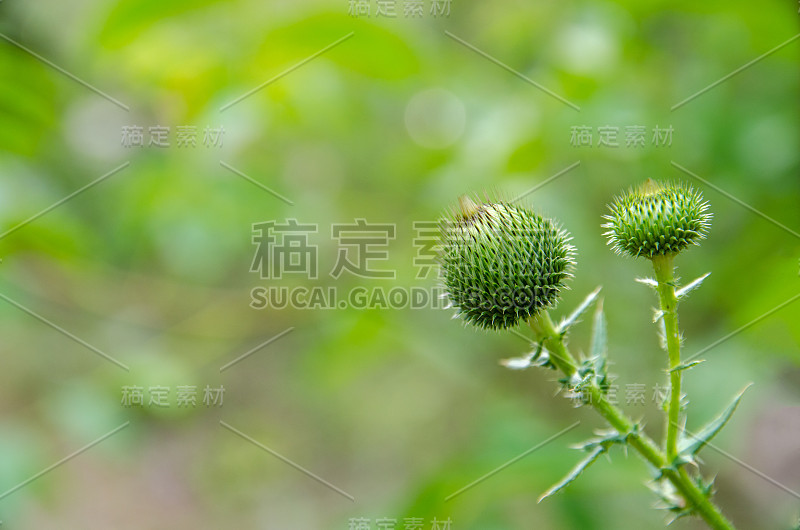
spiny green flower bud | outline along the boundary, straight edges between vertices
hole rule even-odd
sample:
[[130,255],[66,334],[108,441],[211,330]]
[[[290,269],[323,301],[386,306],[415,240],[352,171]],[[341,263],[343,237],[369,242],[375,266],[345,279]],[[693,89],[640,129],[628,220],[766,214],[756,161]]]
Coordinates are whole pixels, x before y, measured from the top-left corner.
[[608,222],[602,226],[607,229],[608,244],[618,253],[626,253],[634,257],[642,256],[650,259],[662,255],[673,255],[704,238],[710,225],[711,214],[706,212],[708,205],[700,193],[689,186],[679,183],[669,183],[663,184],[649,179],[642,185],[616,198],[609,207],[610,215],[603,216]]
[[481,328],[500,329],[511,327],[556,302],[567,278],[571,277],[574,249],[568,243],[570,236],[553,221],[514,204],[499,202],[478,205],[466,198],[461,198],[460,207],[442,226],[440,261],[443,281],[450,301],[465,320]]

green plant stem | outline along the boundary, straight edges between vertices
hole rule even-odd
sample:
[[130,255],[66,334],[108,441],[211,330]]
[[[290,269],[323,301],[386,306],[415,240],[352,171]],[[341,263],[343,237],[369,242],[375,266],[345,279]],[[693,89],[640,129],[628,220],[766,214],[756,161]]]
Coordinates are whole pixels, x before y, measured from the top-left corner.
[[[595,381],[591,381],[582,389],[588,393],[587,401],[609,424],[621,434],[627,435],[629,444],[648,462],[668,479],[689,505],[694,506],[697,512],[713,530],[734,530],[734,526],[722,514],[684,470],[670,465],[664,453],[650,437],[636,427],[636,423],[627,416],[624,412],[609,401],[605,394]],[[570,379],[576,374],[578,365],[577,361],[567,348],[561,335],[556,329],[547,311],[542,311],[528,321],[534,332],[544,341],[544,345],[550,355],[551,362]]]
[[665,339],[669,361],[669,399],[665,423],[665,441],[666,455],[669,462],[674,462],[677,457],[677,443],[680,415],[681,387],[682,371],[677,369],[681,362],[680,349],[680,340],[677,309],[678,302],[675,293],[673,255],[655,256],[652,261],[658,286],[657,291],[664,324]]

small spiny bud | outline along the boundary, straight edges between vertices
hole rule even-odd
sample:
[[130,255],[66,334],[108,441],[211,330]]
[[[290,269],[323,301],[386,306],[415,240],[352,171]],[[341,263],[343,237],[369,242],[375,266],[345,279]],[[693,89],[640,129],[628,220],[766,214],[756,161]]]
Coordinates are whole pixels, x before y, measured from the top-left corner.
[[569,244],[570,236],[553,221],[542,217],[521,206],[502,202],[477,204],[466,197],[459,200],[459,208],[442,224],[440,261],[443,279],[449,299],[465,320],[481,328],[500,329],[512,327],[543,309],[555,304],[574,265],[574,248]]
[[649,259],[662,255],[674,255],[693,244],[697,244],[706,236],[710,224],[711,214],[707,213],[708,205],[700,193],[689,186],[678,183],[669,183],[663,184],[649,179],[642,185],[616,198],[609,207],[611,213],[603,217],[609,222],[602,225],[607,231],[608,244],[618,253],[625,253],[634,257],[645,257]]

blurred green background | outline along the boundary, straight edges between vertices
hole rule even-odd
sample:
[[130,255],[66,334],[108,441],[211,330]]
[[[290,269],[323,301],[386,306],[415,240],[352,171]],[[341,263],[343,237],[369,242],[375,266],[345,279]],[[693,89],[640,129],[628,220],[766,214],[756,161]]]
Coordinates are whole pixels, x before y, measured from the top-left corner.
[[[687,2],[452,2],[449,12],[405,17],[403,0],[396,2],[397,17],[378,17],[375,0],[369,16],[350,17],[348,1],[1,1],[0,14],[0,232],[6,231],[127,161],[129,166],[0,240],[0,293],[129,366],[127,372],[9,303],[0,299],[0,491],[6,491],[128,421],[126,428],[0,500],[0,518],[6,528],[222,528],[347,529],[352,520],[405,519],[452,520],[452,529],[660,529],[666,514],[653,509],[642,461],[618,452],[594,465],[576,484],[540,505],[536,498],[575,464],[580,454],[568,448],[604,425],[588,410],[573,410],[546,371],[508,372],[497,361],[525,353],[530,346],[519,335],[468,330],[443,309],[252,309],[249,291],[257,286],[334,286],[342,292],[355,288],[436,287],[435,274],[417,280],[413,222],[435,220],[463,193],[489,192],[512,198],[581,162],[523,199],[536,210],[557,217],[572,234],[578,250],[577,277],[555,313],[567,312],[598,284],[603,290],[620,405],[658,434],[662,419],[651,395],[664,362],[651,321],[652,293],[633,279],[650,274],[647,263],[615,256],[606,248],[600,226],[606,204],[616,193],[649,177],[686,179],[699,187],[712,204],[714,223],[708,241],[678,258],[679,274],[687,281],[711,270],[714,274],[680,309],[687,355],[699,350],[800,293],[800,238],[673,167],[674,161],[795,232],[800,231],[800,42],[795,41],[672,112],[671,107],[800,32],[796,2]],[[697,428],[747,383],[756,383],[715,445],[793,491],[800,489],[800,304],[796,301],[714,348],[684,379],[691,400],[688,425]],[[706,473],[717,473],[718,503],[741,528],[786,528],[800,513],[799,499],[710,448],[705,453]],[[290,219],[318,225],[319,279],[264,280],[253,271],[252,223]],[[339,253],[330,226],[357,220],[397,224],[396,236],[377,268],[398,271],[394,280],[329,275]],[[169,408],[121,406],[122,386],[164,385],[172,389]],[[447,502],[446,497],[580,419],[580,426]],[[221,420],[336,486],[356,499],[349,500],[221,426]],[[350,38],[223,111],[222,107],[351,32]],[[469,49],[460,38],[577,106],[578,111]],[[197,408],[175,406],[177,385],[198,386]],[[148,146],[148,126],[170,126],[170,148]],[[226,370],[219,368],[291,326],[292,332]],[[223,407],[201,405],[204,386],[225,387]],[[145,147],[123,147],[122,129],[143,126]],[[176,147],[178,126],[197,126],[197,147]],[[646,126],[646,145],[625,147],[625,127]],[[599,127],[618,127],[620,147],[597,146]],[[646,405],[625,404],[628,384],[647,385]],[[7,40],[20,44],[129,108],[125,109]],[[291,206],[220,165],[221,161],[293,201]],[[222,147],[202,145],[206,126],[225,129]],[[591,127],[593,146],[571,143],[573,127]],[[654,127],[673,128],[671,145],[651,141]],[[578,351],[587,344],[588,324],[570,339]],[[679,520],[674,528],[702,528],[697,521]]]

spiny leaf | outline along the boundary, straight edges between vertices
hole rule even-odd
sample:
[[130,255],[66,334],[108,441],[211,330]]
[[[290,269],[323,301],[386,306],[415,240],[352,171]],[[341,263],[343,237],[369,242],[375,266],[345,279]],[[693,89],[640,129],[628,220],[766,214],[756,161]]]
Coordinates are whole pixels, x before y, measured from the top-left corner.
[[[694,504],[686,504],[684,499],[678,497],[676,502],[671,506],[667,506],[667,509],[672,513],[673,518],[667,522],[668,527],[675,521],[683,517],[697,515],[697,506]],[[706,483],[701,476],[698,475],[694,480],[702,495],[707,498],[710,498],[714,490],[714,484],[715,478],[710,479],[710,481]]]
[[531,366],[532,354],[525,356],[506,359],[502,359],[500,362],[501,365],[511,370],[523,370],[528,368]]
[[671,525],[676,520],[686,516],[693,515],[696,510],[693,504],[687,504],[683,497],[681,497],[673,485],[668,481],[662,481],[660,480],[647,486],[658,496],[660,502],[656,504],[657,508],[668,511],[672,516],[667,522],[667,526]]
[[714,494],[715,490],[715,485],[716,477],[713,477],[706,482],[705,483],[701,475],[696,478],[696,482],[703,495],[709,498]]
[[651,278],[636,278],[635,281],[651,287],[653,288],[657,288],[659,283],[655,280]]
[[679,459],[692,461],[694,456],[724,427],[736,409],[744,393],[751,386],[749,385],[740,392],[720,415],[710,422],[695,434],[691,434],[684,430],[678,444]]
[[[593,451],[596,447],[601,447],[606,451],[612,446],[616,444],[624,445],[627,441],[630,433],[620,433],[613,429],[595,431],[598,436],[577,445],[572,445],[573,448],[588,452]],[[638,426],[634,426],[634,432],[638,430]]]
[[589,352],[594,371],[598,378],[598,382],[601,388],[607,383],[608,376],[607,371],[607,334],[606,321],[603,309],[603,300],[599,299],[594,316],[592,334]]
[[596,461],[599,456],[606,451],[603,447],[598,445],[583,459],[560,481],[549,489],[539,498],[538,502],[540,503],[547,498],[553,495],[570,484],[580,476],[590,465]]
[[547,367],[550,363],[550,355],[544,348],[543,343],[539,342],[534,350],[525,356],[500,360],[500,364],[505,367],[512,370],[523,370],[533,366],[542,366]]
[[570,327],[575,324],[582,314],[587,310],[597,297],[602,287],[598,287],[593,291],[592,291],[574,311],[567,317],[560,322],[557,327],[557,332],[561,334],[565,333],[568,329]]
[[659,342],[660,347],[665,351],[669,350],[668,349],[667,341],[666,336],[666,327],[665,322],[662,318],[655,323],[658,327],[658,332],[657,330]]
[[676,298],[680,299],[687,295],[690,292],[698,288],[702,283],[711,273],[710,272],[696,279],[685,286],[682,287],[675,292]]
[[661,481],[662,475],[660,470],[656,468],[652,468],[654,478],[652,482],[648,483],[647,486],[661,501],[661,505],[656,506],[663,509],[668,509],[680,502],[680,498],[674,486],[668,481]]
[[656,323],[663,318],[664,314],[664,311],[660,309],[654,309],[654,315],[652,321],[654,323]]
[[693,367],[701,363],[706,362],[702,358],[701,360],[697,360],[686,362],[681,363],[668,371],[669,372],[677,372],[685,370]]
[[607,336],[606,321],[603,309],[603,303],[602,298],[598,303],[594,316],[593,325],[593,330],[590,348],[590,358],[605,358],[607,351]]
[[524,356],[500,360],[500,364],[506,368],[513,370],[523,370],[528,368],[533,365],[533,361],[539,356],[543,348],[543,344],[540,342],[534,350]]

